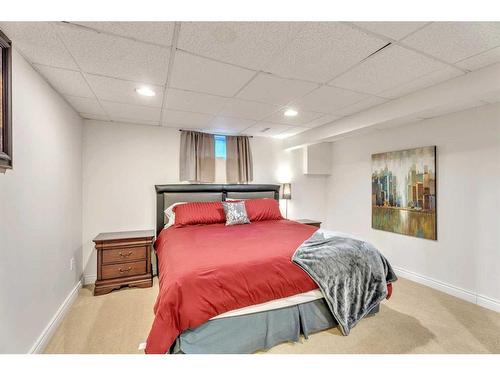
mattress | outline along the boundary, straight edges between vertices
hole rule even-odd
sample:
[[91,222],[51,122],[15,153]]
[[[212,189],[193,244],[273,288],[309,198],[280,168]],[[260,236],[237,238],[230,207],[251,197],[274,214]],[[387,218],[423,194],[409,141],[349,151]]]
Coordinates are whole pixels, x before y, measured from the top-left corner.
[[310,291],[283,298],[270,301],[263,303],[229,311],[218,315],[210,319],[211,320],[244,315],[260,312],[274,310],[292,306],[314,301],[323,298],[323,293],[318,289]]
[[[284,304],[288,305],[303,301],[302,297],[293,297],[318,289],[317,284],[299,267],[290,261],[293,253],[317,228],[286,220],[256,221],[246,225],[225,226],[225,223],[179,227],[172,227],[162,230],[156,241],[155,246],[159,261],[159,294],[154,308],[155,318],[147,340],[146,353],[166,353],[178,335],[185,331],[199,326],[213,318],[226,313],[247,314],[261,304],[258,309],[268,309],[276,305],[276,300],[289,300]],[[282,301],[277,306],[285,306]],[[250,308],[251,310],[237,311]]]

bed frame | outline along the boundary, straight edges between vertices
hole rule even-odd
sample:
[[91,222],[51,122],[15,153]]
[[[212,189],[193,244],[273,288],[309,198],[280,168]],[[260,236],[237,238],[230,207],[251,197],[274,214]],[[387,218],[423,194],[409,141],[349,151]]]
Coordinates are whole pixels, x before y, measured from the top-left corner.
[[263,198],[268,198],[279,199],[280,185],[266,184],[170,184],[168,185],[155,185],[156,193],[156,235],[158,235],[165,226],[165,219],[164,210],[170,205],[177,202],[208,201],[224,201],[229,198],[236,199]]
[[[300,333],[306,337],[310,333],[330,328],[337,325],[325,303],[323,299],[292,306],[285,308],[239,316],[210,320],[199,327],[188,330],[179,335],[170,349],[170,353],[251,353],[261,349],[266,349],[282,342],[291,341],[298,341]],[[156,185],[156,234],[158,235],[165,226],[165,217],[164,210],[173,203],[180,202],[207,201],[224,201],[228,199],[270,198],[279,200],[280,185],[264,184],[247,184],[243,185],[229,184],[171,184],[169,185]],[[377,313],[380,306],[375,306],[370,315]]]

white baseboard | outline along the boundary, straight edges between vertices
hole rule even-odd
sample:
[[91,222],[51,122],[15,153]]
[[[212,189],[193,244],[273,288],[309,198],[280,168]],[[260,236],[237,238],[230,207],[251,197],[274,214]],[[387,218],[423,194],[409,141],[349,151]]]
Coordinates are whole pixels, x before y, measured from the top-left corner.
[[97,275],[84,275],[83,278],[83,285],[87,285],[94,284],[97,278]]
[[471,291],[463,289],[441,281],[404,269],[400,267],[395,266],[392,268],[396,271],[397,275],[410,280],[427,286],[467,301],[489,309],[495,311],[500,312],[500,301],[493,299],[489,297],[483,296]]
[[51,320],[42,332],[28,353],[33,354],[37,354],[42,353],[50,340],[59,326],[70,307],[78,296],[78,292],[82,286],[82,281],[80,280],[74,287],[60,306],[54,315]]
[[[397,273],[397,275],[410,280],[427,286],[491,310],[500,312],[500,301],[481,295],[423,275],[395,266],[393,268]],[[75,300],[82,285],[86,285],[95,283],[96,275],[84,275],[82,280],[77,283],[60,306],[51,320],[42,332],[28,353],[42,353],[66,314],[69,308]]]
[[[408,270],[400,267],[394,266],[397,275],[410,280],[443,292],[494,311],[500,312],[500,301],[452,285]],[[30,353],[42,353],[64,317],[77,296],[79,290],[82,286],[95,283],[97,275],[84,275],[81,281],[78,282],[63,302],[49,323],[45,328],[30,350]]]
[[477,295],[477,304],[485,308],[499,312],[500,312],[500,301],[493,299],[492,298],[480,295]]

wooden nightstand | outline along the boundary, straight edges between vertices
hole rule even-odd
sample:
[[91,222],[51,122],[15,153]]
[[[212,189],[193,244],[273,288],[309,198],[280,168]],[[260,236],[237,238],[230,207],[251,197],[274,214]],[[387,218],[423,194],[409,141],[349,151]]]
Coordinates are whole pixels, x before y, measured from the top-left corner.
[[145,231],[133,231],[123,232],[101,233],[93,240],[97,250],[97,280],[95,284],[94,295],[102,295],[124,286],[132,286],[145,288],[152,286],[151,258],[151,253],[155,234],[153,230]]
[[314,226],[320,228],[322,222],[314,220],[306,219],[296,219],[298,220],[293,220],[299,223]]

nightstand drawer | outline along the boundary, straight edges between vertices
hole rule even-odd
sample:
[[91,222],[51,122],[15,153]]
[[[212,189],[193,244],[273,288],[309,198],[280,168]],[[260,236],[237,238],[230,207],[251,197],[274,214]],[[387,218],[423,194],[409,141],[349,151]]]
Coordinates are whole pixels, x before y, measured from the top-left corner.
[[135,247],[119,249],[109,249],[103,251],[102,256],[103,264],[117,263],[127,261],[133,261],[145,259],[147,258],[147,247],[143,246],[141,247]]
[[102,265],[102,279],[109,279],[121,277],[131,276],[144,274],[147,272],[146,265],[146,261],[139,261],[137,262],[132,262],[119,264],[107,265]]

